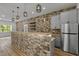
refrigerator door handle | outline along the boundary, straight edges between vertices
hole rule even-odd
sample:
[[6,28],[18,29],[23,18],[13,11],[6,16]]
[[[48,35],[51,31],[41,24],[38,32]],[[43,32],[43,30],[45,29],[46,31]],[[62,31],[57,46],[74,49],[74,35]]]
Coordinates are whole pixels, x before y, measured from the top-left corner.
[[61,33],[63,34],[74,35],[78,35],[78,33]]

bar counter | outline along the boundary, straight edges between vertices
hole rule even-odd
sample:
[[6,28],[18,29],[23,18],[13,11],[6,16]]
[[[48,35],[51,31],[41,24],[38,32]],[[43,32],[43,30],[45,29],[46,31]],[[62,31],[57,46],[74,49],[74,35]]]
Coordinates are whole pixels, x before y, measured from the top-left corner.
[[50,33],[46,33],[34,32],[12,32],[11,35],[12,47],[14,50],[18,50],[23,52],[26,56],[47,56],[51,55],[51,51],[53,50],[50,48],[54,46],[51,46],[51,41],[55,40],[53,39],[51,34]]

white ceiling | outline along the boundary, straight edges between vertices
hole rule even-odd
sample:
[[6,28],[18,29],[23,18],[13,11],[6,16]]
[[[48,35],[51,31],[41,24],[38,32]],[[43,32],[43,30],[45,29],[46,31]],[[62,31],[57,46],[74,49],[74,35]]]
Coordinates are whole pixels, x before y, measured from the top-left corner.
[[[42,6],[42,11],[41,13],[37,13],[35,8],[36,8],[37,3],[24,3],[26,4],[22,3],[0,3],[0,20],[6,19],[4,20],[10,20],[12,16],[12,10],[15,10],[15,16],[16,14],[16,10],[17,8],[15,7],[19,6],[20,8],[20,17],[21,15],[20,19],[22,20],[33,17],[44,14],[54,11],[59,10],[63,8],[68,8],[69,7],[76,6],[76,3],[43,3],[39,4]],[[23,14],[23,13],[25,9],[28,13],[28,17],[25,17],[24,19]],[[46,8],[45,11],[43,8]],[[33,14],[31,13],[34,12]]]

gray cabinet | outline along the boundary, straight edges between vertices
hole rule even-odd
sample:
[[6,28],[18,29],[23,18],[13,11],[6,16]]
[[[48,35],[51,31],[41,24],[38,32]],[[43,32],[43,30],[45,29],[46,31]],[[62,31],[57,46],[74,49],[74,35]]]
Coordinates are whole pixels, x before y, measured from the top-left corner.
[[59,29],[60,27],[60,15],[54,15],[53,17],[52,15],[51,22],[51,29]]
[[79,23],[79,8],[77,9],[78,15],[78,25]]
[[64,24],[68,22],[69,21],[71,23],[76,23],[77,21],[77,10],[75,9],[72,10],[63,12],[60,14],[61,24]]

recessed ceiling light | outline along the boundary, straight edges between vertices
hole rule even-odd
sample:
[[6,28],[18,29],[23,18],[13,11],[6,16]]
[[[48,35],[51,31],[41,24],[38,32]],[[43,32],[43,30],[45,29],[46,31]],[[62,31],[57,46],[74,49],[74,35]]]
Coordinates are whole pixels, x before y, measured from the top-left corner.
[[44,10],[47,8],[43,7],[43,11]]
[[34,14],[33,10],[32,13],[33,14]]

